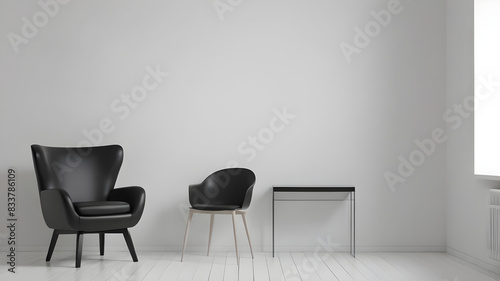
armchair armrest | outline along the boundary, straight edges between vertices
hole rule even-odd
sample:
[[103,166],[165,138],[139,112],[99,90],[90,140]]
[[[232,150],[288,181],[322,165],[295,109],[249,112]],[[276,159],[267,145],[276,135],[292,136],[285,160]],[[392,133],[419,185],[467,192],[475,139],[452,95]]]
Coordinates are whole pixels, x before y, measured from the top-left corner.
[[40,198],[42,211],[44,219],[48,227],[53,229],[66,230],[71,230],[78,229],[79,221],[79,216],[76,212],[74,208],[73,203],[67,191],[60,189],[48,189],[40,192]]
[[145,192],[143,188],[138,186],[128,186],[130,187],[125,187],[113,189],[108,196],[108,200],[113,201],[120,201],[127,202],[131,208],[132,218],[138,222],[143,212],[145,204]]

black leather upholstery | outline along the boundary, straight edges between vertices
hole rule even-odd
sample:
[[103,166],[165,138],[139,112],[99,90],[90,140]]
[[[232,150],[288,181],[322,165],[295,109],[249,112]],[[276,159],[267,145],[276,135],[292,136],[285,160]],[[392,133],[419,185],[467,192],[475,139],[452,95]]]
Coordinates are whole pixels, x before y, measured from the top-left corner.
[[95,216],[112,215],[130,213],[130,206],[128,203],[120,201],[90,201],[88,202],[81,202],[73,203],[77,213],[81,216]]
[[205,179],[202,183],[189,186],[189,200],[193,209],[208,210],[244,210],[250,205],[252,193],[256,178],[254,173],[251,170],[243,168],[229,168],[214,172]]
[[[135,262],[137,258],[127,228],[135,226],[141,218],[145,204],[145,192],[142,187],[134,186],[113,189],[123,160],[123,150],[121,146],[115,145],[82,148],[78,147],[49,147],[37,145],[32,145],[31,147],[40,196],[41,206],[44,219],[48,227],[54,229],[54,233],[47,257],[49,262],[58,234],[66,234],[101,233],[101,256],[104,251],[104,233],[123,233]],[[81,266],[78,261],[81,251],[77,256],[77,267]]]
[[235,205],[212,205],[198,204],[194,204],[192,207],[192,208],[202,210],[236,210],[241,208],[241,206]]

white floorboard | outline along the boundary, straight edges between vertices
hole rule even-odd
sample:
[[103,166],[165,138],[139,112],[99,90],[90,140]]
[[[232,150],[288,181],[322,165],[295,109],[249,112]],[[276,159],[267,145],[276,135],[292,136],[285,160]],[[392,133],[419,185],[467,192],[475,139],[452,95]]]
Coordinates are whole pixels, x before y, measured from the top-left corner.
[[363,275],[367,279],[371,281],[383,281],[382,279],[378,278],[376,274],[372,271],[364,264],[359,260],[353,257],[348,253],[337,253],[336,256],[340,256],[344,258],[347,261]]
[[226,263],[224,275],[224,279],[222,280],[238,280],[239,276],[238,275],[238,267],[237,263],[236,254],[233,252],[228,252],[227,255],[226,259]]
[[9,273],[5,255],[0,258],[0,280],[14,281],[19,280],[59,281],[68,280],[79,281],[128,280],[137,281],[141,280],[150,281],[166,280],[173,281],[338,281],[499,281],[500,277],[490,272],[482,271],[462,260],[445,253],[358,253],[355,259],[349,253],[280,252],[273,258],[271,253],[254,252],[254,260],[248,252],[240,253],[238,266],[235,252],[213,252],[208,257],[205,253],[185,252],[184,262],[180,262],[180,252],[138,252],[139,262],[132,262],[129,252],[107,252],[104,256],[94,253],[83,253],[81,268],[74,268],[74,252],[56,251],[50,262],[45,261],[45,252],[22,252],[17,255],[16,273]]
[[295,253],[291,253],[292,259],[293,259],[298,271],[301,279],[304,280],[317,281],[321,281],[321,280],[317,273],[318,262],[314,257],[312,258],[308,257],[305,253],[301,252],[293,252]]
[[162,256],[162,258],[158,261],[155,264],[150,270],[144,277],[142,280],[147,281],[153,281],[160,280],[163,274],[173,260],[181,259],[180,258],[180,253],[169,252]]
[[254,280],[265,281],[270,281],[269,271],[268,268],[265,254],[263,253],[255,253],[254,256],[253,264],[253,268]]
[[209,281],[223,281],[224,279],[224,275],[226,264],[227,253],[215,252],[217,253],[213,253],[214,258],[213,263],[210,274]]
[[339,281],[353,281],[354,279],[349,274],[337,261],[332,255],[323,253],[319,253],[320,256],[322,260],[325,264],[336,277]]
[[304,254],[310,259],[314,259],[317,263],[316,269],[315,270],[317,274],[321,280],[326,280],[337,281],[339,280],[322,260],[320,254],[328,254],[326,253],[310,253],[308,252]]
[[281,265],[281,263],[278,257],[277,252],[276,255],[276,259],[271,256],[266,256],[266,264],[267,262],[268,273],[270,281],[284,281],[285,279]]
[[253,281],[254,279],[254,267],[253,260],[250,255],[241,254],[243,255],[240,259],[240,264],[238,268],[238,279],[236,280],[243,281]]
[[214,260],[214,256],[204,256],[200,258],[198,266],[193,276],[192,281],[205,281],[209,280],[210,275]]

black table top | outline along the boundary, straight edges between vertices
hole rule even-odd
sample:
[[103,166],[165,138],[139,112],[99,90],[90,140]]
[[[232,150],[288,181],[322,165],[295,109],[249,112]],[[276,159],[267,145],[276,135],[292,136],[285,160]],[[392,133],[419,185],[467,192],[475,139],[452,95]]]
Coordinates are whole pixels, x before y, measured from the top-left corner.
[[355,187],[347,185],[274,185],[273,188],[273,192],[355,192]]

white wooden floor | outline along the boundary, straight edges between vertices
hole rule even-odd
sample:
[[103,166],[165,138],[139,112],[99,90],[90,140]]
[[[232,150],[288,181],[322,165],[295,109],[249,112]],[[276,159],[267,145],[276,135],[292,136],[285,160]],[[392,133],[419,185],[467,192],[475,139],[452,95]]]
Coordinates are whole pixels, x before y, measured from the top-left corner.
[[45,252],[18,252],[16,270],[14,274],[7,271],[6,256],[0,257],[0,280],[49,280],[53,281],[60,280],[167,280],[241,281],[247,280],[264,281],[284,280],[288,281],[309,280],[326,280],[330,281],[341,280],[390,281],[499,281],[500,277],[490,273],[478,271],[463,261],[445,253],[358,253],[355,258],[345,253],[280,252],[274,259],[270,253],[255,253],[255,259],[251,259],[248,253],[243,253],[238,267],[234,253],[213,252],[208,257],[202,253],[186,253],[184,262],[180,263],[180,252],[138,252],[139,262],[132,262],[128,252],[107,252],[103,258],[94,253],[84,252],[81,268],[74,268],[74,253],[56,250],[50,263],[45,262]]

